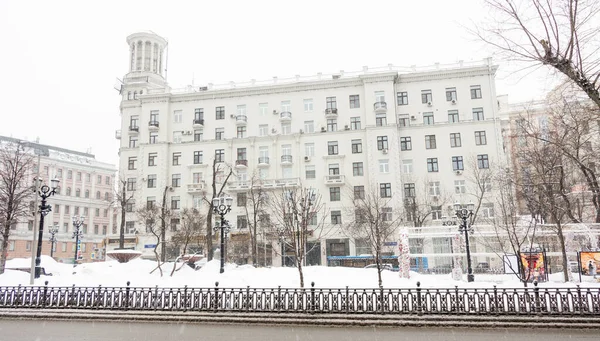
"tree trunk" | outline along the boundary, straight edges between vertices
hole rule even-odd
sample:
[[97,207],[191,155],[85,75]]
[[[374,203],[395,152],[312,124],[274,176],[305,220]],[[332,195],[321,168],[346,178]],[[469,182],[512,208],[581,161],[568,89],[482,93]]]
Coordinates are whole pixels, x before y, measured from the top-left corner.
[[563,270],[564,279],[565,283],[569,281],[569,275],[568,260],[566,250],[565,239],[562,230],[562,226],[561,228],[559,224],[557,236],[558,234],[558,236],[561,249]]
[[213,230],[212,221],[212,217],[213,213],[212,208],[209,208],[209,210],[207,214],[206,229],[206,252],[208,261],[212,260],[214,256],[212,240],[212,234]]
[[299,274],[300,282],[300,287],[303,288],[304,288],[304,279],[303,275],[302,262],[297,260],[297,266]]
[[[166,206],[166,199],[167,193],[169,186],[166,186],[164,190],[163,195],[161,211],[161,237],[160,235],[161,243],[161,251],[160,260],[163,262],[167,261],[166,260]],[[161,277],[162,275],[162,269],[161,271]]]
[[3,274],[5,270],[5,265],[8,255],[8,248],[9,238],[10,228],[10,224],[7,223],[2,232],[1,252],[0,259],[0,274]]
[[124,247],[125,223],[126,225],[126,207],[127,203],[126,196],[126,182],[121,180],[122,184],[121,196],[120,200],[121,218],[119,236],[119,249],[123,249]]

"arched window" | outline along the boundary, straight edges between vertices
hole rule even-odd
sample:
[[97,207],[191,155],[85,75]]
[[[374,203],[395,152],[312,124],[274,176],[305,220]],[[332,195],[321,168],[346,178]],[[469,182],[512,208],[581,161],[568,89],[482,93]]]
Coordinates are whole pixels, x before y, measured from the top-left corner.
[[146,42],[144,45],[144,50],[145,48],[144,55],[144,71],[150,71],[151,67],[151,49],[152,45],[150,42]]
[[75,195],[76,197],[80,197],[80,191],[81,193],[80,189],[76,189]]
[[85,190],[85,198],[89,198],[90,194],[90,191],[89,190]]
[[67,187],[66,191],[66,195],[69,196],[71,196],[71,187]]
[[101,193],[102,192],[98,191],[96,193],[96,199],[101,199]]
[[134,71],[135,69],[135,44],[134,42],[131,46],[131,56],[130,67],[130,71]]
[[136,66],[136,70],[139,71],[143,70],[142,69],[142,57],[143,53],[142,48],[142,42],[138,40],[137,45]]

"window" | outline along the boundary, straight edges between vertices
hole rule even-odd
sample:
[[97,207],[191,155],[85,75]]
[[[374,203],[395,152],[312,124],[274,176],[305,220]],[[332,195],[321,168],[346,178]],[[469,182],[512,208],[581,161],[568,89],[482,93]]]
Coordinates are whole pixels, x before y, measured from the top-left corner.
[[432,91],[430,90],[422,90],[421,93],[422,99],[422,103],[425,104],[430,104],[432,101]]
[[458,123],[459,121],[459,115],[458,110],[449,110],[448,113],[448,122],[451,123]]
[[177,187],[181,187],[181,174],[172,174],[172,187],[176,188]]
[[85,174],[86,182],[89,183],[91,182],[91,174],[87,173]]
[[471,99],[478,99],[482,98],[481,86],[479,85],[473,85],[470,87]]
[[446,88],[446,100],[449,101],[456,101],[457,97],[457,95],[456,88],[452,87],[454,88]]
[[157,110],[152,110],[154,111],[150,111],[150,121],[152,125],[157,125],[159,120],[159,111]]
[[442,219],[442,206],[431,206],[431,214],[432,220],[438,220]]
[[436,139],[435,135],[425,135],[425,143],[426,149],[436,149]]
[[305,156],[314,156],[315,154],[315,150],[314,143],[305,143]]
[[245,116],[246,114],[246,105],[238,105],[237,108],[237,115],[241,115]]
[[452,159],[452,169],[455,171],[460,171],[464,170],[463,157],[461,156],[453,156]]
[[201,151],[194,151],[193,158],[193,164],[202,164],[203,162],[203,152]]
[[128,170],[135,170],[136,168],[137,157],[129,157],[128,160]]
[[413,161],[412,159],[408,159],[406,160],[402,160],[402,169],[403,173],[408,174],[414,173],[413,172]]
[[76,179],[77,181],[81,181],[82,179],[82,174],[81,172],[77,172]]
[[354,199],[364,199],[365,197],[365,186],[354,186]]
[[337,109],[337,106],[336,97],[327,97],[326,100],[326,109]]
[[438,166],[438,159],[436,158],[427,158],[427,166],[428,172],[437,172],[439,171]]
[[199,130],[194,130],[194,142],[203,141],[203,131]]
[[202,183],[203,179],[203,174],[200,172],[196,172],[192,173],[192,183],[197,184]]
[[129,129],[138,131],[139,130],[139,126],[138,124],[139,120],[139,116],[137,115],[132,115],[130,118],[130,125]]
[[148,156],[148,166],[156,166],[157,153],[149,153]]
[[106,217],[104,218],[108,217],[108,209],[104,209],[103,212],[103,217]]
[[149,174],[147,180],[147,187],[150,188],[156,188],[157,182],[157,175],[155,174]]
[[281,134],[286,135],[292,134],[291,133],[291,123],[287,123],[281,123]]
[[158,133],[154,132],[151,132],[149,135],[149,144],[156,144],[158,141]]
[[64,213],[67,215],[70,214],[70,207],[69,205],[65,205]]
[[225,118],[225,108],[222,106],[220,106],[215,108],[216,118],[216,120],[221,120]]
[[171,209],[177,210],[181,208],[180,203],[180,197],[178,196],[172,196],[171,199]]
[[337,120],[335,119],[327,119],[327,131],[330,132],[337,131]]
[[494,207],[493,203],[483,203],[481,208],[482,214],[484,218],[493,218],[494,216]]
[[130,136],[129,138],[129,142],[128,147],[131,148],[135,148],[137,147],[138,137],[136,136]]
[[458,194],[462,194],[466,193],[466,180],[456,180],[454,181],[455,193]]
[[289,101],[281,101],[281,112],[291,112],[291,102]]
[[358,139],[354,139],[356,140],[351,140],[351,144],[352,152],[353,154],[357,154],[362,153],[362,140]]
[[412,149],[411,137],[401,137],[400,140],[401,147],[401,151],[413,150]]
[[125,211],[128,212],[133,212],[134,210],[135,205],[135,201],[133,200],[129,200],[126,202]]
[[246,137],[247,127],[245,126],[238,126],[237,129],[237,138],[244,138]]
[[247,216],[243,215],[238,215],[237,218],[237,225],[236,225],[238,229],[244,229],[248,227]]
[[359,95],[350,95],[349,98],[350,106],[351,110],[353,108],[360,108],[360,106]]
[[398,120],[398,125],[401,127],[406,127],[410,126],[410,121],[408,115],[399,115]]
[[84,197],[87,198],[91,197],[90,196],[90,191],[86,189],[84,193]]
[[479,170],[480,169],[488,169],[489,167],[489,162],[488,155],[486,154],[480,154],[482,155],[477,155],[477,161]]
[[351,125],[350,126],[351,130],[360,130],[361,128],[361,122],[360,117],[351,117],[350,120]]
[[363,176],[363,162],[354,162],[353,165],[353,175],[356,176]]
[[110,185],[111,183],[111,178],[110,176],[106,176],[105,179],[105,183],[106,185]]
[[381,216],[383,222],[390,221],[394,220],[393,219],[392,207],[382,207]]
[[313,99],[305,99],[303,100],[304,112],[312,112],[314,108],[313,103]]
[[378,150],[381,150],[388,149],[388,137],[386,136],[377,136],[377,146]]
[[215,128],[215,139],[218,140],[222,140],[224,137],[224,128],[222,127],[218,127],[220,128]]
[[247,160],[247,149],[245,148],[237,148],[237,160]]
[[107,233],[107,227],[108,229],[107,225],[103,225],[102,228],[102,235],[106,235]]
[[423,113],[423,124],[426,125],[433,125],[434,123],[434,116],[432,112],[425,112],[427,113]]
[[67,244],[66,242],[62,242],[61,245],[61,252],[66,252],[67,250]]
[[247,200],[247,194],[245,193],[237,193],[237,201],[236,199],[237,205],[238,207],[242,207],[246,206]]
[[416,191],[415,184],[413,183],[405,183],[404,186],[404,196],[407,198],[415,197],[416,195]]
[[487,144],[486,133],[485,131],[476,131],[475,134],[475,141],[476,145],[485,145]]
[[194,111],[194,123],[196,123],[203,124],[204,116],[203,108],[195,108]]
[[304,132],[307,133],[314,133],[314,121],[310,120],[312,121],[304,121]]
[[182,110],[175,110],[174,113],[173,118],[174,118],[173,122],[176,123],[181,123],[182,121]]
[[172,155],[172,165],[175,166],[180,165],[181,153],[182,152],[174,152]]
[[219,149],[215,150],[215,158],[216,162],[220,163],[225,161],[225,153],[224,149]]
[[459,133],[450,133],[450,146],[453,147],[461,147],[461,134]]
[[95,183],[100,184],[102,183],[102,175],[98,175],[97,178],[97,182]]
[[260,116],[265,116],[268,112],[268,103],[259,103],[259,112]]
[[484,115],[483,108],[473,108],[473,120],[476,121],[480,121],[484,120]]
[[269,132],[268,124],[263,124],[265,125],[259,125],[259,136],[268,136]]
[[[340,170],[339,165],[338,163],[333,163],[335,164],[330,164],[328,165],[328,169],[329,175],[338,175],[340,174]],[[335,177],[338,178],[340,177]]]
[[392,194],[391,185],[391,183],[380,183],[380,197],[383,198],[391,198]]
[[68,170],[67,173],[67,179],[72,179],[73,176],[71,175],[73,174],[71,170]]
[[81,197],[80,196],[81,191],[78,187],[75,192],[75,196],[77,197]]
[[380,173],[389,173],[389,160],[387,159],[382,159],[380,160],[379,161],[379,169]]
[[397,92],[397,103],[399,106],[402,105],[408,105],[408,93],[406,92]]
[[337,210],[333,210],[332,212],[331,210],[331,223],[334,224],[342,224],[342,220],[341,211]]
[[306,179],[315,179],[316,177],[315,165],[308,165],[306,166],[305,167],[305,175]]
[[387,116],[384,114],[377,114],[376,119],[376,126],[386,126],[387,124]]
[[432,181],[434,182],[429,182],[429,195],[432,196],[439,196],[440,194],[440,182],[438,181]]
[[328,155],[338,155],[339,152],[338,147],[338,141],[328,141]]
[[147,201],[146,206],[148,209],[152,209],[156,204],[156,198],[153,196],[149,197],[147,197]]
[[340,201],[341,199],[341,191],[340,187],[330,187],[330,201]]
[[99,225],[95,224],[94,227],[93,233],[97,235],[98,233],[99,235]]

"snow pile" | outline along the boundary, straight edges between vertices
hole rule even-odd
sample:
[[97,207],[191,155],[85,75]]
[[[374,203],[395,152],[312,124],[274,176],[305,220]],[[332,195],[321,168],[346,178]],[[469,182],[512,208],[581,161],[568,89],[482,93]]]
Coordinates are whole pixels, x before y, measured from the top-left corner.
[[[176,263],[177,272],[170,276],[174,263],[167,263],[162,266],[163,277],[156,268],[156,262],[147,260],[136,259],[124,264],[112,260],[76,265],[58,263],[48,256],[42,256],[42,265],[51,276],[43,276],[35,281],[35,285],[43,285],[46,280],[49,286],[64,286],[95,287],[99,285],[106,287],[124,287],[129,280],[131,286],[138,287],[214,287],[217,281],[222,288],[238,288],[242,287],[263,288],[298,288],[300,283],[297,269],[291,267],[255,268],[249,265],[239,266],[232,264],[226,264],[224,274],[219,274],[220,264],[218,260],[207,262],[201,269],[196,270],[183,263]],[[491,288],[495,285],[500,288],[507,287],[523,287],[514,275],[475,274],[476,282],[453,281],[450,274],[440,275],[410,273],[410,279],[400,278],[399,272],[383,271],[382,276],[384,288],[416,288],[418,282],[425,288]],[[377,269],[371,269],[336,267],[309,266],[304,268],[304,285],[309,288],[314,281],[317,288],[377,288]],[[0,276],[0,286],[29,285],[30,275],[24,271],[8,270]],[[552,274],[550,283],[540,283],[540,287],[573,287],[577,285],[600,288],[600,283],[592,282],[592,278],[584,278],[584,283],[562,282],[562,274]],[[7,269],[30,268],[30,259],[14,259],[7,262]]]

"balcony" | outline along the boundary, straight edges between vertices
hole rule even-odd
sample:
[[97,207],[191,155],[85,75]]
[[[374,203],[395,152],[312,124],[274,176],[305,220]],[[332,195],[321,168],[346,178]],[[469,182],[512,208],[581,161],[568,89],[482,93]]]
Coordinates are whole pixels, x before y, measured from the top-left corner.
[[290,112],[285,111],[280,113],[280,121],[283,122],[287,122],[291,121],[292,117],[292,113]]
[[187,192],[190,193],[195,193],[203,191],[205,187],[205,183],[206,182],[202,181],[198,183],[192,183],[187,185]]
[[292,155],[282,155],[281,158],[281,165],[291,165],[293,160]]
[[269,157],[259,157],[258,160],[258,167],[269,167],[270,163]]
[[203,128],[204,126],[204,119],[194,119],[193,122],[193,128]]
[[329,175],[325,176],[325,185],[332,186],[339,185],[343,185],[345,182],[345,176],[343,175],[338,175],[340,174],[336,175]]
[[139,126],[135,125],[137,126],[129,126],[129,131],[130,135],[134,135],[139,133]]
[[375,102],[374,105],[374,109],[375,113],[380,114],[388,113],[387,112],[387,103],[385,102]]
[[115,133],[115,138],[119,140],[121,139],[121,130],[116,130]]
[[235,168],[238,169],[244,169],[248,167],[248,160],[244,160],[242,159],[240,160],[236,160],[235,163]]
[[237,115],[236,118],[236,126],[246,126],[247,124],[247,116],[245,115]]
[[298,178],[285,178],[281,179],[275,179],[275,186],[288,188],[291,187],[295,187],[299,186],[300,182],[300,179]]
[[329,108],[325,110],[325,118],[328,119],[334,119],[338,117],[338,109],[336,108]]
[[227,185],[228,185],[229,190],[235,191],[237,190],[241,191],[248,190],[251,183],[250,181],[228,181]]
[[149,121],[149,130],[152,131],[158,131],[159,127],[159,122],[157,121]]

